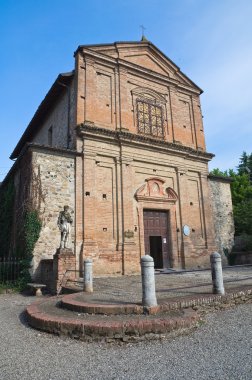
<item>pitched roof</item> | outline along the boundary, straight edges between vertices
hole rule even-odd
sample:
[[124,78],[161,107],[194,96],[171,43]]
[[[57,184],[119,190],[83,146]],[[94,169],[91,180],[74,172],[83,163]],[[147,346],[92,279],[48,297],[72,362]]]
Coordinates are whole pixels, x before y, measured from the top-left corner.
[[70,84],[74,74],[74,71],[70,72],[64,73],[59,74],[52,86],[39,106],[33,117],[20,139],[13,151],[9,159],[15,159],[20,153],[25,143],[31,141],[34,134],[38,129],[50,109],[57,100],[59,96],[66,89],[62,86]]

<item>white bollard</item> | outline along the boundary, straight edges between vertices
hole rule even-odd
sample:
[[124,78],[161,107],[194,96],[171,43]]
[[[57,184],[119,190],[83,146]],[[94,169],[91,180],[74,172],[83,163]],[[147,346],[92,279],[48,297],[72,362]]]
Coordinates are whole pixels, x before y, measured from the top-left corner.
[[222,265],[221,256],[218,252],[214,252],[214,253],[210,255],[211,270],[213,286],[213,293],[216,294],[225,294],[224,283],[223,285]]
[[142,305],[148,307],[157,306],[157,302],[155,288],[155,283],[154,266],[154,262],[152,257],[148,255],[146,255],[141,258],[141,264],[142,286]]
[[91,259],[85,259],[84,262],[84,291],[87,292],[93,292],[93,272],[92,265],[93,263]]

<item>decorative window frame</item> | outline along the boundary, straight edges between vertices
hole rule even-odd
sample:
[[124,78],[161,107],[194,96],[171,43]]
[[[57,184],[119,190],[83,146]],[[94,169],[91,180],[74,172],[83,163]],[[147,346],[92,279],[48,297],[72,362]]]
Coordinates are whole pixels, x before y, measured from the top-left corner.
[[[131,90],[132,100],[132,105],[135,116],[134,120],[136,129],[139,134],[160,139],[165,139],[166,132],[168,127],[167,122],[167,100],[164,95],[157,92],[151,89],[144,87],[137,87]],[[152,105],[158,107],[161,111],[161,118],[162,134],[145,133],[139,130],[139,120],[138,103],[140,102],[147,103],[149,107]],[[149,127],[152,129],[152,126]]]
[[[143,98],[137,98],[136,101],[137,121],[137,125],[138,133],[151,136],[158,138],[164,138],[165,134],[164,121],[163,113],[163,109],[162,105],[156,102],[156,100],[152,100]],[[156,116],[156,123],[152,123],[152,118],[151,107],[155,107],[155,108],[160,110],[160,117]],[[143,126],[144,130],[140,126],[141,121],[140,120],[140,113],[142,113],[144,121],[145,121],[144,116],[148,115],[147,119],[148,123],[143,122],[144,128]],[[142,104],[144,109],[144,105],[147,105],[148,108],[148,112],[141,112],[139,108],[140,103]],[[160,119],[160,124],[159,126],[158,121],[157,119]],[[156,130],[156,132],[153,131]]]

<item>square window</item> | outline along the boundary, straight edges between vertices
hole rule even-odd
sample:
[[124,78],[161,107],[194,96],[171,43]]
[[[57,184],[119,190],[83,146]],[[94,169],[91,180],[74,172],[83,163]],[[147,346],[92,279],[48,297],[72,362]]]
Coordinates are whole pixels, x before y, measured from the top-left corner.
[[164,137],[163,122],[162,110],[162,106],[145,100],[137,99],[137,113],[138,131],[139,133],[153,136],[158,137]]

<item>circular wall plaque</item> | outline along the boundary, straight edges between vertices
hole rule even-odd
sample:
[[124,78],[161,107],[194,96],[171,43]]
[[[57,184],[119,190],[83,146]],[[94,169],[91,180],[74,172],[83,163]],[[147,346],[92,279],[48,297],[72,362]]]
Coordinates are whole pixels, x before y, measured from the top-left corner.
[[188,225],[184,225],[183,228],[183,233],[185,236],[189,236],[190,234],[190,227]]

